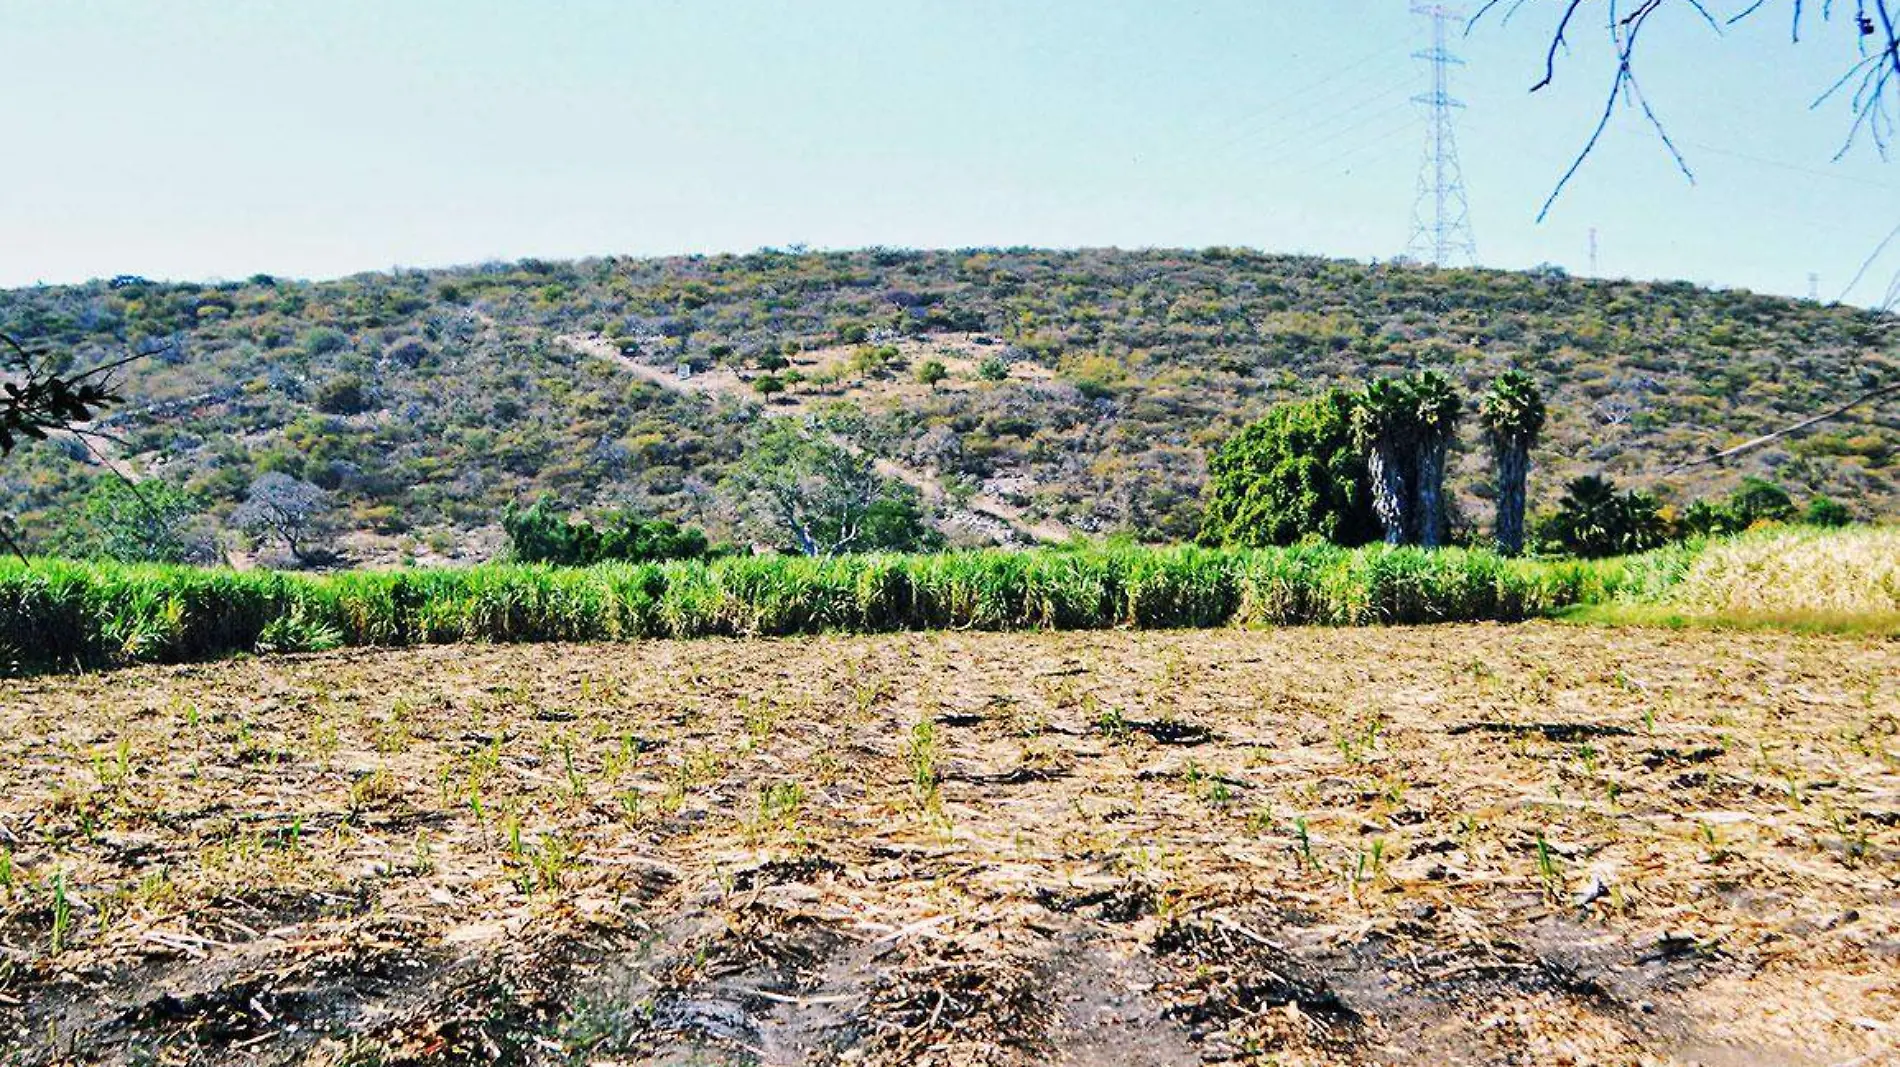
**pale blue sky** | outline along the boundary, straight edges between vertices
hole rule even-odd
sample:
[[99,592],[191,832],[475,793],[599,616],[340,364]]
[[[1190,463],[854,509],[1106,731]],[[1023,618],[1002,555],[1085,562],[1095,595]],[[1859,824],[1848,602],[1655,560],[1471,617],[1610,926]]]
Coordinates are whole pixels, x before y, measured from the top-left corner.
[[[125,272],[168,278],[239,278],[258,271],[305,277],[532,256],[747,251],[763,246],[1246,246],[1354,257],[1391,257],[1404,247],[1424,125],[1407,98],[1422,87],[1423,23],[1396,0],[440,0],[0,0],[0,284],[68,281]],[[1791,48],[1779,13],[1717,42],[1683,7],[1653,26],[1647,88],[1695,165],[1701,183],[1687,186],[1641,122],[1626,116],[1545,224],[1533,216],[1593,122],[1609,72],[1593,33],[1548,92],[1531,97],[1548,18],[1485,27],[1461,45],[1470,63],[1456,89],[1471,105],[1461,136],[1481,262],[1503,268],[1554,262],[1585,272],[1588,227],[1600,229],[1603,274],[1697,280],[1805,296],[1811,270],[1830,299],[1900,218],[1900,168],[1864,152],[1830,163],[1848,122],[1842,108],[1807,109],[1847,58],[1846,28],[1811,27],[1811,42]],[[1876,301],[1900,266],[1898,248],[1852,297]]]

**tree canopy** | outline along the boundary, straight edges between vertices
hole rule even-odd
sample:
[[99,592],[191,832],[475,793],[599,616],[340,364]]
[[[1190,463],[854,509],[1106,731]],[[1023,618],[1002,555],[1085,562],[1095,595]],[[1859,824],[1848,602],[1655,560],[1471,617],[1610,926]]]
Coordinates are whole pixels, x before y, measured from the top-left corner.
[[1201,543],[1255,547],[1293,544],[1310,536],[1344,544],[1363,544],[1379,537],[1379,524],[1373,512],[1366,464],[1353,432],[1354,396],[1337,388],[1308,400],[1279,404],[1231,438],[1210,458],[1204,517],[1199,536]]
[[80,506],[70,510],[48,547],[57,554],[73,558],[108,559],[126,562],[205,563],[217,560],[219,553],[214,540],[201,525],[201,506],[189,493],[157,478],[135,484],[113,474],[95,478]]
[[769,420],[722,485],[751,517],[755,529],[771,541],[803,555],[828,556],[848,552],[917,550],[937,546],[941,538],[926,524],[914,490],[880,476],[869,459],[840,445],[821,431],[806,431],[787,419]]
[[317,542],[329,533],[332,503],[331,495],[320,487],[280,472],[268,472],[253,480],[243,504],[233,512],[232,521],[237,528],[260,538],[274,538],[282,541],[295,562],[302,563],[316,562],[327,553]]
[[1595,476],[1583,476],[1568,483],[1556,512],[1543,523],[1539,533],[1549,548],[1582,558],[1600,558],[1648,551],[1669,542],[1672,532],[1659,500],[1639,490],[1620,492],[1611,480]]

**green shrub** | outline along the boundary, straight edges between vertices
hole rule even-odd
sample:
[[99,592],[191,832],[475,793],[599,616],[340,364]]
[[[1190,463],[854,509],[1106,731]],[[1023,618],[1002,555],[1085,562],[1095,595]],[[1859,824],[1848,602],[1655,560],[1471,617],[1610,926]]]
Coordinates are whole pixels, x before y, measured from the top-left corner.
[[343,374],[329,380],[319,387],[314,397],[314,405],[318,411],[328,414],[343,415],[354,415],[368,410],[373,406],[365,383],[355,374]]
[[217,558],[217,550],[202,520],[198,501],[184,490],[155,478],[133,484],[114,475],[95,478],[80,506],[63,515],[47,545],[53,554],[79,559],[106,559],[124,562],[205,562]]
[[349,336],[342,331],[332,327],[320,326],[305,331],[299,340],[304,353],[310,356],[318,356],[341,351],[349,346]]
[[638,562],[705,558],[711,551],[703,531],[659,520],[645,519],[625,510],[609,512],[598,523],[567,519],[555,514],[545,499],[523,510],[511,502],[504,510],[501,523],[509,541],[509,556],[518,562],[554,564],[564,566],[586,566],[609,561]]
[[1829,528],[1846,526],[1854,520],[1848,507],[1825,496],[1812,497],[1803,513],[1803,520],[1810,525]]
[[1353,546],[1377,539],[1380,527],[1373,513],[1366,464],[1352,430],[1354,399],[1345,391],[1335,390],[1309,400],[1282,404],[1226,442],[1210,461],[1205,513],[1199,539],[1202,544],[1256,547],[1289,545],[1310,537]]
[[1758,477],[1750,476],[1744,478],[1739,488],[1732,493],[1728,500],[1728,509],[1742,524],[1742,529],[1761,521],[1784,522],[1795,516],[1796,509],[1788,492],[1776,483]]

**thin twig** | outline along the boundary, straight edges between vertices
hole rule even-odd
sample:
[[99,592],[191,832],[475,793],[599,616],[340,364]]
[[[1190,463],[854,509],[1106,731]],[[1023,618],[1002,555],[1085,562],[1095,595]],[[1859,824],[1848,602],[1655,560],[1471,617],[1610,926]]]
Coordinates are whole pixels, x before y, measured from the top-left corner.
[[[1859,47],[1860,57],[1810,107],[1816,107],[1853,86],[1849,106],[1854,118],[1835,160],[1843,158],[1855,145],[1870,140],[1884,159],[1897,134],[1894,109],[1900,100],[1900,35],[1893,0],[1858,0],[1852,18],[1861,38],[1880,37],[1878,48]],[[1627,5],[1610,0],[1606,28],[1616,51],[1616,71],[1603,110],[1585,142],[1537,213],[1541,223],[1601,141],[1620,99],[1636,106],[1663,143],[1677,167],[1692,183],[1695,179],[1686,159],[1642,91],[1635,73],[1636,40],[1649,17],[1662,9],[1668,0],[1643,0]],[[1568,51],[1573,20],[1583,6],[1583,0],[1562,0],[1560,13],[1546,49],[1542,73],[1530,91],[1538,92],[1554,82],[1559,53]],[[1734,14],[1721,19],[1707,0],[1681,0],[1716,33],[1758,15],[1770,6],[1767,0],[1754,0]],[[1799,44],[1808,5],[1805,0],[1793,0],[1790,39]],[[1486,0],[1466,25],[1466,34],[1503,5],[1503,0]],[[1518,11],[1536,0],[1513,0],[1500,21],[1507,24]],[[1821,17],[1825,22],[1833,19],[1833,4],[1823,3]]]

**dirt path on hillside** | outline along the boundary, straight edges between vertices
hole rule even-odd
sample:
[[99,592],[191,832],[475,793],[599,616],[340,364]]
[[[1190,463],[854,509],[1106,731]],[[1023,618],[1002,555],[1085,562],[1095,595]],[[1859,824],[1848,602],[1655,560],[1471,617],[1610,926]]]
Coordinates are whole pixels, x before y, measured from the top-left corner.
[[1402,629],[916,635],[356,651],[0,683],[0,856],[0,1059],[32,1067],[81,1063],[949,1065],[1130,1067],[1533,1064],[1731,1067],[1894,1063],[1900,1028],[1900,646],[1876,639],[1595,629],[1535,624]]
[[[1031,518],[1023,509],[991,493],[975,493],[961,507],[953,503],[947,487],[934,473],[875,454],[841,434],[825,433],[827,439],[854,454],[869,457],[880,476],[905,483],[946,514],[945,524],[978,533],[1000,543],[1063,543],[1071,537],[1069,529],[1052,520]],[[682,378],[674,372],[647,364],[621,352],[616,344],[598,335],[556,335],[556,342],[576,351],[613,362],[640,379],[665,389],[697,397],[725,397],[757,405],[769,417],[814,417],[817,413],[813,397],[785,395],[763,403],[748,382],[730,370],[721,368]]]

